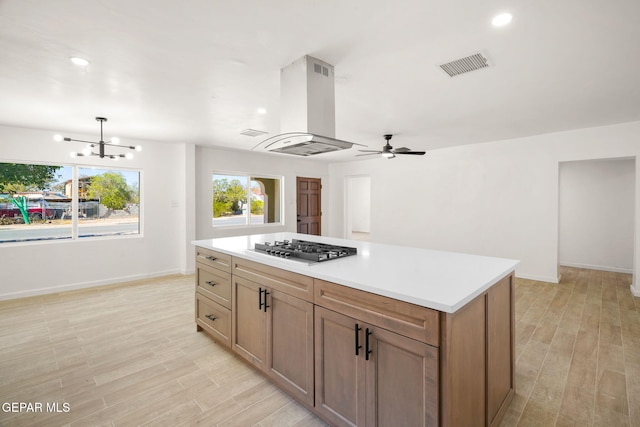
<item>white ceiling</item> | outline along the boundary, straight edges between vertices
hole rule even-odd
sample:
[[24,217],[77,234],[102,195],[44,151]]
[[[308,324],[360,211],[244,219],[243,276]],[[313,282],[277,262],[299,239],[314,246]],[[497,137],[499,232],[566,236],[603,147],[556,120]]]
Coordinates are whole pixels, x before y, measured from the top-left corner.
[[[239,135],[246,128],[268,131],[271,136],[280,132],[279,69],[307,54],[335,65],[336,137],[377,148],[383,146],[383,133],[394,133],[393,145],[422,150],[640,120],[640,0],[485,0],[274,0],[54,0],[0,0],[0,124],[90,134],[100,132],[95,116],[106,116],[105,135],[246,149],[250,149],[262,139]],[[495,66],[452,78],[436,66],[481,50],[485,51]],[[515,16],[510,26],[496,29],[490,23],[492,16],[507,9]],[[319,155],[318,160],[353,160],[356,148],[344,152]],[[70,64],[69,56],[82,56],[92,61],[86,71]],[[260,107],[268,109],[267,115],[257,114]]]

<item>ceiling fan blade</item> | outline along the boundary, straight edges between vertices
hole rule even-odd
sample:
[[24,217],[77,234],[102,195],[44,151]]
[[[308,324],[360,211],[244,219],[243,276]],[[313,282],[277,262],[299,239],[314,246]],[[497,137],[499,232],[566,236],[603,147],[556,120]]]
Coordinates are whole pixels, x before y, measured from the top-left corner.
[[355,157],[364,156],[379,155],[381,153],[379,152],[372,152],[368,153],[360,154],[355,155]]
[[396,151],[395,154],[402,155],[407,155],[405,154],[412,155],[423,155],[427,153],[424,151],[402,151],[400,152]]
[[376,153],[379,154],[383,152],[379,150],[378,150],[357,150],[360,152]]

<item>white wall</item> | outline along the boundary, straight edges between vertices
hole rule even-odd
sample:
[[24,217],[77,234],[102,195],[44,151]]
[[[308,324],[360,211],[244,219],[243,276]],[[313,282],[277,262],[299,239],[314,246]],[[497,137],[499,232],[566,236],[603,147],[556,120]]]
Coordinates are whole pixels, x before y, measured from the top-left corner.
[[[331,212],[343,212],[344,178],[350,175],[369,174],[372,180],[371,213],[371,240],[376,241],[518,259],[522,261],[516,272],[520,276],[552,282],[557,281],[558,247],[558,162],[604,158],[640,157],[640,122],[541,135],[531,137],[429,151],[425,157],[399,156],[391,160],[381,159],[331,164],[329,168],[331,192]],[[335,215],[331,219],[329,236],[342,236],[345,218]],[[635,197],[636,203],[634,224],[636,231],[640,224],[639,179],[636,173]],[[640,263],[637,249],[634,256],[634,270]],[[640,295],[637,274],[634,278],[634,289]],[[635,233],[634,247],[638,247],[640,233]]]
[[559,259],[561,265],[631,273],[633,268],[635,159],[616,159],[612,160],[601,160],[566,162],[560,163],[559,188]]
[[[138,237],[124,238],[85,239],[73,241],[52,241],[0,244],[0,299],[7,299],[99,285],[134,279],[184,272],[189,269],[184,253],[187,247],[185,240],[191,239],[184,220],[192,214],[193,208],[186,203],[185,189],[187,182],[188,151],[184,144],[165,144],[148,141],[126,141],[143,145],[143,151],[130,161],[121,161],[115,164],[105,159],[91,158],[80,158],[72,159],[68,156],[74,145],[67,142],[53,142],[52,137],[55,131],[48,131],[0,126],[0,162],[8,161],[59,164],[74,164],[129,167],[141,170],[142,235]],[[96,135],[67,135],[79,139],[95,140]]]
[[[196,233],[197,239],[204,239],[251,234],[272,233],[286,231],[295,233],[297,228],[296,215],[296,176],[305,177],[320,178],[323,184],[322,195],[322,234],[327,235],[329,211],[328,205],[330,197],[329,186],[325,184],[328,180],[328,167],[326,163],[290,156],[284,156],[233,150],[204,147],[198,146],[196,150],[196,210],[197,214]],[[214,171],[219,172],[272,176],[284,176],[284,225],[271,224],[259,225],[248,227],[212,227],[212,176]]]

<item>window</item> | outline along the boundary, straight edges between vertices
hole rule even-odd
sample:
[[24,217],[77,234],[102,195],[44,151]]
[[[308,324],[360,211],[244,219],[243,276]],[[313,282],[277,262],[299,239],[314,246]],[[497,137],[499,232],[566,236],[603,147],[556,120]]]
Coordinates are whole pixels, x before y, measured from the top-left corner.
[[139,234],[140,173],[136,171],[85,168],[67,165],[50,165],[11,163],[0,163],[0,243],[81,238],[97,236]]
[[282,178],[223,174],[213,173],[213,226],[236,226],[281,223]]
[[79,168],[78,189],[78,237],[116,235],[139,234],[139,171],[87,168]]

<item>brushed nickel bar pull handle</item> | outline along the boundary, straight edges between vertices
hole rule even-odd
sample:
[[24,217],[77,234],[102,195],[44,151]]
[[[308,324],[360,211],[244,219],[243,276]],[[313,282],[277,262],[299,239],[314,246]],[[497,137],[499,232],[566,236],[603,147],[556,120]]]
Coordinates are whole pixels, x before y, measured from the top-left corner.
[[212,321],[215,321],[216,319],[213,315],[209,314],[208,314],[206,315],[204,316]]
[[206,281],[205,283],[210,286],[214,287],[216,284],[215,282],[211,281]]
[[215,261],[217,258],[213,256],[206,256],[205,258],[211,261]]

